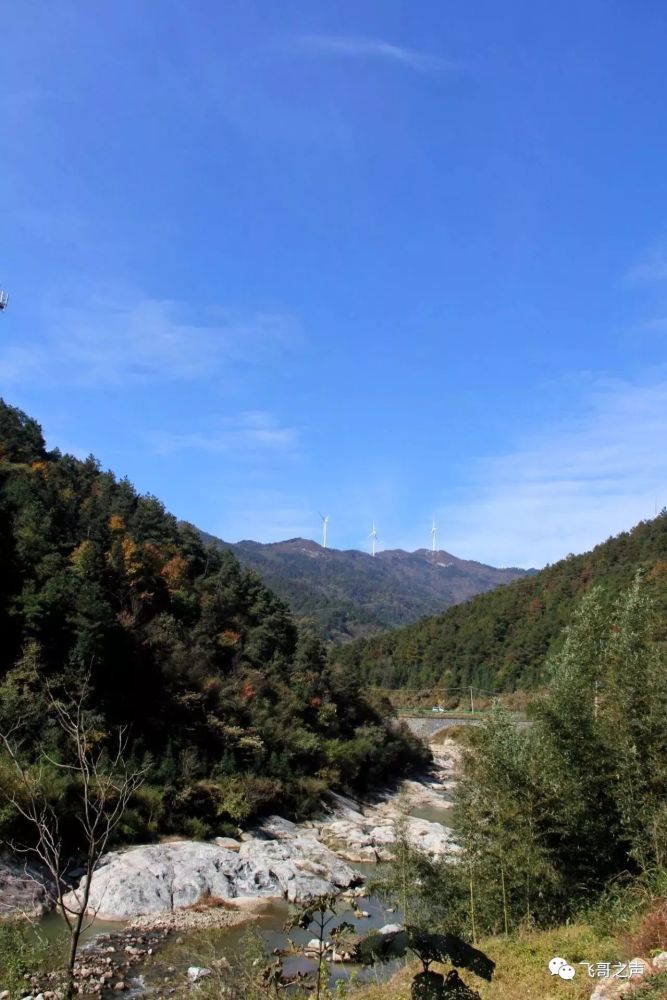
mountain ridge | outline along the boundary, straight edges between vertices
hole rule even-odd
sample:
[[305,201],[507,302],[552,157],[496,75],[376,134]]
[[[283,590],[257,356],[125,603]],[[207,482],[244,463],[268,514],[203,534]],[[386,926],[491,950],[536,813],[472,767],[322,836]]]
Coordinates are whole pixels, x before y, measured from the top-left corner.
[[[172,833],[202,839],[235,831],[239,824],[281,808],[294,817],[317,809],[324,791],[362,792],[426,762],[427,754],[414,738],[385,719],[385,708],[368,702],[353,680],[330,667],[321,641],[297,625],[286,604],[226,550],[207,550],[193,527],[179,522],[154,495],[140,495],[128,480],[103,469],[92,455],[83,460],[48,449],[37,421],[0,399],[0,718],[0,732],[20,740],[21,759],[62,761],[69,741],[54,718],[53,699],[94,728],[95,754],[109,747],[121,726],[131,767],[146,767],[147,783],[123,817],[122,836],[130,840]],[[66,838],[79,828],[80,784],[66,765],[55,765],[48,774],[50,807],[62,821]],[[0,782],[7,790],[0,813],[0,844],[25,837],[23,817],[13,806],[17,778],[0,753]]]
[[667,511],[609,539],[580,555],[572,555],[509,584],[411,624],[379,636],[359,639],[334,654],[337,662],[364,683],[384,687],[419,687],[473,685],[489,690],[510,691],[518,687],[536,687],[545,682],[545,659],[559,647],[577,601],[591,585],[600,585],[605,600],[612,604],[630,584],[636,572],[644,572],[662,622],[667,621]]
[[443,565],[457,564],[473,565],[501,571],[514,571],[527,574],[538,572],[536,568],[526,568],[515,566],[504,566],[496,567],[478,560],[466,559],[456,556],[447,550],[441,549],[434,550],[424,547],[413,550],[398,548],[379,549],[374,556],[362,549],[352,548],[337,548],[333,546],[324,547],[317,541],[299,536],[272,542],[261,542],[251,539],[242,539],[237,542],[228,542],[202,530],[200,534],[204,537],[221,543],[230,548],[249,546],[260,549],[280,549],[297,544],[304,548],[325,555],[332,553],[348,555],[353,554],[370,559],[381,559],[396,556],[418,556],[441,566],[444,564],[437,562],[435,558],[446,558],[449,562]]
[[471,597],[534,572],[516,567],[494,567],[477,561],[462,559],[445,550],[419,549],[413,552],[400,549],[383,549],[374,556],[361,550],[326,548],[313,540],[298,537],[264,544],[250,539],[231,544],[200,530],[204,542],[230,549],[243,565],[258,572],[266,584],[288,603],[296,617],[310,618],[324,640],[340,645],[360,636],[367,636],[415,621]]

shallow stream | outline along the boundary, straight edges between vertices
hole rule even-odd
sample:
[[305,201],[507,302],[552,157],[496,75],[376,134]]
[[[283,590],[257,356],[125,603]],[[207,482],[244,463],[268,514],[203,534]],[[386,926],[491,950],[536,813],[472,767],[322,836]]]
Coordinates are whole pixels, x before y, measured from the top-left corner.
[[[154,955],[132,969],[131,989],[124,996],[149,996],[153,990],[161,995],[164,988],[185,986],[188,966],[210,966],[215,959],[235,959],[244,949],[249,922],[235,927],[171,933]],[[284,928],[292,910],[284,900],[271,900],[255,925],[258,929],[268,952],[288,951],[292,945],[302,946],[315,936],[314,931],[295,929],[288,935]],[[361,935],[388,924],[401,923],[401,912],[390,909],[376,895],[357,899],[359,910],[368,913],[367,918],[351,909],[345,909],[343,903],[332,924],[332,928],[345,919]],[[332,980],[356,978],[360,980],[383,980],[389,977],[401,963],[396,962],[372,968],[361,968],[342,963],[330,964]],[[410,816],[451,827],[453,816],[448,792],[442,792],[443,806],[432,803],[410,806]],[[85,931],[84,943],[89,942],[98,934],[123,934],[124,923],[96,921]],[[314,970],[316,961],[299,954],[284,957],[283,967],[286,974]],[[62,919],[51,913],[40,924],[42,933],[53,939],[63,928]],[[351,866],[371,879],[379,869],[375,864],[355,864]]]
[[[223,957],[231,959],[242,951],[248,927],[241,925],[235,927],[181,934],[174,936],[179,942],[177,949],[179,967],[207,966],[214,960]],[[285,901],[273,899],[256,924],[268,952],[287,949],[292,942],[296,947],[305,945],[316,935],[313,930],[307,931],[296,928],[287,934],[284,927],[293,910]],[[360,935],[388,924],[401,922],[401,912],[390,910],[378,897],[358,898],[359,910],[369,913],[369,917],[363,917],[358,913],[341,905],[332,924],[332,928],[344,920],[352,924]],[[354,974],[361,980],[385,979],[401,964],[396,962],[374,969],[363,969],[349,963],[331,964],[331,980],[348,979]],[[289,955],[284,959],[283,968],[287,974],[316,969],[316,961],[301,955]],[[165,962],[159,952],[156,959],[145,971],[148,984],[163,979]],[[368,875],[377,868],[372,865],[354,865]],[[173,949],[169,947],[168,961],[175,965]]]
[[[185,981],[185,972],[189,966],[209,966],[214,959],[232,959],[244,949],[244,939],[250,926],[255,926],[259,931],[268,953],[289,948],[291,943],[298,947],[307,944],[315,935],[314,931],[307,931],[296,928],[287,934],[285,924],[294,910],[285,900],[271,899],[256,923],[241,924],[234,927],[172,933],[153,957],[135,968],[129,983],[130,989],[123,993],[125,997],[150,995],[151,986],[158,988],[173,976],[173,986]],[[332,928],[344,920],[352,924],[360,935],[388,924],[401,922],[401,912],[389,908],[376,895],[357,899],[358,910],[370,914],[366,917],[342,904],[332,924]],[[357,978],[361,981],[386,979],[401,963],[395,962],[374,969],[360,968],[349,963],[331,964],[331,980]],[[123,934],[125,923],[95,920],[82,935],[83,947],[99,934]],[[52,911],[40,921],[39,932],[53,942],[65,930],[62,918]],[[283,967],[287,974],[313,970],[316,964],[313,959],[298,954],[285,957]],[[355,869],[370,878],[377,870],[377,866],[370,864],[354,864]],[[174,965],[178,971],[168,975]]]

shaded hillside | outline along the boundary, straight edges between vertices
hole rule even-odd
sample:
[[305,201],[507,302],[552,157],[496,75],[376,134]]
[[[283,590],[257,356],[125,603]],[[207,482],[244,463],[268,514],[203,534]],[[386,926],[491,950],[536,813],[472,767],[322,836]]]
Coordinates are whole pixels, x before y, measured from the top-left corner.
[[528,577],[474,598],[443,613],[385,635],[358,641],[335,653],[334,660],[365,684],[387,687],[414,687],[474,685],[493,691],[510,691],[517,687],[539,685],[544,679],[543,667],[546,654],[559,646],[577,600],[592,584],[600,584],[606,601],[611,602],[628,585],[639,568],[644,570],[664,619],[667,612],[667,512],[611,539],[582,555],[570,556]]
[[[45,744],[57,760],[60,737],[49,716],[46,684],[65,698],[89,677],[88,711],[102,740],[111,726],[129,726],[132,760],[150,765],[150,783],[129,822],[128,835],[169,830],[204,836],[270,808],[300,812],[312,806],[326,787],[360,789],[397,773],[423,754],[410,737],[392,729],[360,694],[356,682],[327,665],[320,641],[298,629],[287,607],[229,552],[204,545],[194,528],[178,524],[155,497],[138,495],[129,482],[102,471],[93,457],[83,461],[46,450],[38,424],[0,400],[0,634],[0,731],[7,732],[20,720],[27,756]],[[77,808],[72,794],[56,781],[58,809]],[[9,808],[0,809],[0,834],[15,821]],[[0,783],[10,779],[0,753]]]
[[[525,575],[526,571],[514,568],[499,569],[476,562],[460,559],[446,552],[390,550],[381,551],[374,557],[357,550],[325,549],[313,541],[298,538],[267,545],[246,540],[236,544],[218,542],[223,546],[231,549],[242,564],[256,570],[267,585],[287,602],[297,618],[311,618],[321,637],[342,644],[357,636],[366,636],[411,622]],[[201,533],[206,542],[216,541],[212,536]]]

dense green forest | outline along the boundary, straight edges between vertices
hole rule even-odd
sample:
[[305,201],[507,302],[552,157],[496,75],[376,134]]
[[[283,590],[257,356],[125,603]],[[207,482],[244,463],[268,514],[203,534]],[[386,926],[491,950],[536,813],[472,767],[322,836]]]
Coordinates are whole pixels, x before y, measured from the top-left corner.
[[609,593],[594,585],[577,603],[563,645],[547,662],[550,685],[531,703],[532,726],[519,729],[498,704],[475,738],[456,795],[461,843],[486,913],[502,928],[504,918],[517,924],[528,915],[544,921],[562,920],[615,879],[664,870],[667,859],[667,648],[664,642],[665,615],[659,613],[649,583],[640,574],[609,603]]
[[[54,693],[77,692],[88,677],[89,693],[86,709],[103,735],[119,725],[129,726],[131,758],[138,765],[150,765],[149,779],[127,816],[125,834],[133,837],[167,829],[205,836],[271,808],[299,814],[315,804],[325,788],[361,790],[424,759],[424,752],[409,735],[388,725],[381,714],[361,696],[356,679],[328,664],[319,640],[297,627],[286,605],[264,586],[256,574],[241,568],[233,555],[214,546],[205,548],[196,529],[178,523],[154,497],[138,495],[129,482],[104,471],[93,457],[83,461],[46,449],[39,425],[20,411],[0,401],[0,632],[0,733],[20,722],[27,756],[46,746],[58,755],[58,731],[48,713],[47,684]],[[0,804],[0,834],[12,828],[13,812]],[[8,778],[0,759],[0,782]],[[67,795],[59,788],[64,810]]]
[[[219,542],[223,547],[231,549],[242,565],[256,570],[266,585],[287,602],[297,618],[310,620],[321,638],[330,643],[342,644],[358,637],[365,637],[413,622],[425,615],[436,614],[448,607],[525,575],[527,571],[515,568],[497,568],[474,561],[461,559],[445,551],[420,550],[409,552],[400,549],[379,551],[374,557],[363,551],[326,548],[303,537],[267,544],[245,541],[234,544]],[[220,541],[203,532],[204,542]]]
[[610,606],[624,588],[629,585],[638,569],[644,570],[647,584],[664,622],[667,609],[667,512],[601,544],[586,554],[568,557],[532,575],[497,589],[399,630],[366,640],[359,640],[335,652],[335,662],[364,684],[385,687],[454,687],[472,684],[491,691],[510,691],[520,687],[538,687],[545,679],[545,658],[559,649],[577,601],[595,583],[599,583],[603,602]]

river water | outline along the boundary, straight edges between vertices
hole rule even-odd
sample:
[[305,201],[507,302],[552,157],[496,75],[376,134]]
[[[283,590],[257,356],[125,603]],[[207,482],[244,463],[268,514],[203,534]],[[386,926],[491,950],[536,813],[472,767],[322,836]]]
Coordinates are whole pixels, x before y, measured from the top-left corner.
[[[132,971],[136,977],[133,990],[123,995],[144,996],[143,979],[144,975],[150,992],[151,982],[163,986],[166,975],[175,984],[183,980],[188,966],[207,966],[216,958],[234,958],[242,948],[248,925],[238,925],[232,928],[174,933],[144,967],[138,966]],[[301,947],[315,936],[314,931],[292,930],[289,937],[284,929],[292,911],[286,902],[277,899],[271,901],[256,924],[268,952],[288,949],[291,943]],[[359,909],[369,914],[366,918],[342,904],[332,927],[344,920],[350,923],[360,935],[388,924],[401,922],[401,913],[390,909],[381,899],[371,896],[357,899]],[[431,802],[422,804],[413,803],[409,811],[411,816],[452,827],[452,815],[449,793],[442,791],[443,806]],[[387,979],[401,963],[396,962],[370,969],[360,969],[347,964],[333,964],[332,980],[349,978],[353,974],[360,980]],[[84,943],[100,933],[112,934],[124,931],[124,924],[96,921],[85,932]],[[315,962],[299,954],[284,958],[285,973],[313,970]],[[50,914],[39,924],[46,937],[53,937],[62,932],[62,920],[54,914]],[[352,864],[354,868],[370,879],[377,873],[377,866],[372,864]],[[172,974],[170,966],[176,967],[178,971]]]
[[[149,993],[152,983],[163,985],[167,965],[177,967],[179,971],[174,976],[174,981],[181,980],[188,966],[207,966],[215,959],[226,958],[231,959],[242,950],[250,922],[246,925],[171,934],[164,958],[160,952],[144,966],[135,966],[130,980],[131,988],[122,995],[126,997],[139,997]],[[254,925],[259,931],[267,952],[272,953],[274,949],[287,950],[292,943],[297,947],[306,945],[315,935],[315,931],[307,931],[297,928],[287,933],[284,926],[295,909],[284,900],[276,899],[270,901]],[[359,910],[370,914],[367,918],[342,904],[331,926],[335,926],[344,920],[352,924],[360,935],[388,924],[401,922],[401,912],[390,908],[376,896],[358,898]],[[394,961],[376,969],[362,969],[350,964],[335,964],[331,966],[331,980],[348,979],[354,974],[362,981],[388,978],[401,963]],[[91,942],[97,934],[114,934],[123,932],[125,924],[120,922],[109,922],[95,920],[82,936],[82,945]],[[51,941],[63,934],[64,924],[61,917],[54,912],[45,916],[39,924],[40,933]],[[283,967],[287,974],[315,970],[316,962],[299,954],[284,958]],[[355,868],[371,878],[378,868],[370,864],[355,864]]]
[[[178,966],[204,966],[221,957],[232,958],[242,950],[247,927],[241,926],[179,935]],[[298,948],[307,944],[317,934],[312,930],[308,931],[296,928],[287,933],[284,926],[294,911],[284,900],[272,900],[256,924],[268,952],[287,949],[292,944]],[[354,926],[356,933],[361,935],[390,923],[401,923],[401,911],[390,909],[378,896],[360,897],[357,901],[360,910],[369,914],[365,918],[342,903],[331,925],[332,929],[344,920]],[[357,967],[348,963],[330,965],[332,982],[338,979],[349,979],[354,973],[359,981],[384,979],[391,975],[401,963],[395,962],[374,969]],[[284,971],[288,974],[315,970],[316,964],[314,960],[298,954],[287,956],[283,962]],[[375,865],[354,864],[354,868],[371,877],[378,870]],[[147,981],[150,985],[152,976],[150,968],[146,972]],[[159,973],[160,959],[158,954],[155,971]]]

